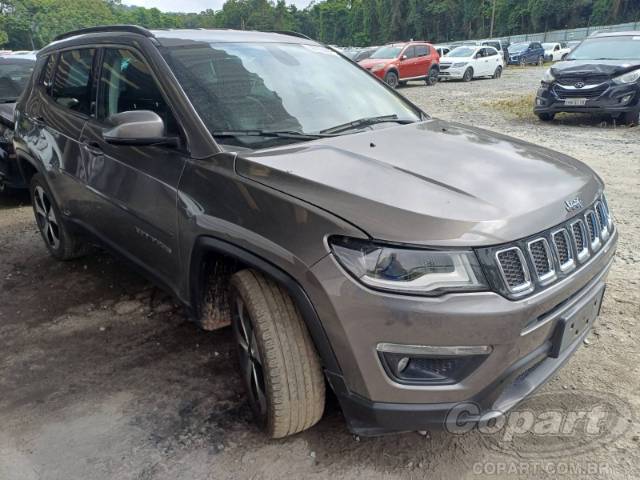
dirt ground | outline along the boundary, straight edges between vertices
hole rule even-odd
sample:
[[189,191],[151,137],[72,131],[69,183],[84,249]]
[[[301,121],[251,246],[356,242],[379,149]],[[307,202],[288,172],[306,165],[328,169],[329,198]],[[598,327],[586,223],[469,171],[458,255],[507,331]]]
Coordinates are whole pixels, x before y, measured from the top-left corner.
[[[595,439],[583,431],[548,448],[557,438],[541,435],[522,435],[516,443],[478,432],[460,435],[434,431],[425,436],[412,433],[356,441],[347,431],[338,407],[331,401],[323,420],[309,431],[284,440],[269,441],[254,428],[235,368],[230,332],[203,333],[185,319],[182,309],[119,261],[100,253],[75,262],[59,263],[49,257],[37,232],[26,196],[0,197],[0,480],[61,479],[124,479],[329,478],[568,478],[640,479],[640,346],[640,128],[614,127],[604,118],[566,116],[549,125],[537,122],[531,115],[518,113],[518,102],[534,92],[542,72],[541,68],[509,69],[500,80],[478,80],[469,84],[450,82],[431,87],[416,83],[400,90],[434,116],[491,129],[563,151],[586,162],[603,177],[621,238],[602,311],[595,329],[583,347],[537,397],[524,404],[531,412],[578,410],[591,401],[614,406],[617,429]],[[515,106],[503,105],[504,99],[513,99]]]

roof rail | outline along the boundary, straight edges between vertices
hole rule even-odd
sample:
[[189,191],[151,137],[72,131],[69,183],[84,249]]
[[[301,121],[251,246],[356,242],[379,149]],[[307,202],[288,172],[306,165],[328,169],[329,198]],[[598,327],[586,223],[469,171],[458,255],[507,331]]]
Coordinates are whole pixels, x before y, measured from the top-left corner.
[[273,30],[275,31],[271,31],[271,33],[274,33],[302,38],[310,40],[314,40],[313,39],[306,35],[298,32],[282,30],[283,31]]
[[107,26],[97,26],[80,29],[67,32],[54,37],[54,41],[60,40],[74,36],[84,34],[107,32],[121,32],[134,33],[149,37],[154,37],[153,33],[149,29],[134,25],[109,25]]

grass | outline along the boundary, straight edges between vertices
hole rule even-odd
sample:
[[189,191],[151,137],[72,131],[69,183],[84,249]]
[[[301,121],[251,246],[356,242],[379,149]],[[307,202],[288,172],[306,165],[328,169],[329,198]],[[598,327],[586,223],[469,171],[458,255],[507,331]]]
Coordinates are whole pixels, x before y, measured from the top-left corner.
[[535,93],[527,93],[529,94],[513,95],[508,98],[485,101],[483,105],[508,114],[520,119],[527,119],[532,120],[536,118],[533,113],[533,109],[535,98]]

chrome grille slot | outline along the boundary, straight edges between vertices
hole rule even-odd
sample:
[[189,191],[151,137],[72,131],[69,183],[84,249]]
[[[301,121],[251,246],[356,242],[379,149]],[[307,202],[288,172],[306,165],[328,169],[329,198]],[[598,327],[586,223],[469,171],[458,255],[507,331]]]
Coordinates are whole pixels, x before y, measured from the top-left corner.
[[592,252],[596,250],[600,247],[599,228],[598,221],[595,213],[591,210],[585,214],[585,219],[587,226],[588,238]]
[[496,252],[496,257],[500,270],[509,290],[513,293],[520,293],[525,292],[531,287],[531,283],[527,265],[521,250],[517,247],[512,247]]
[[609,236],[608,216],[605,208],[602,202],[598,201],[595,205],[595,210],[597,217],[600,230],[600,233],[602,240],[606,240]]
[[529,254],[535,269],[538,280],[542,283],[550,282],[555,276],[555,272],[553,260],[547,240],[544,238],[538,238],[528,243]]
[[575,263],[568,232],[563,228],[552,233],[552,238],[555,251],[561,271],[566,272],[574,268],[575,267]]
[[578,260],[582,262],[589,256],[589,252],[587,244],[585,226],[582,220],[578,220],[571,224],[571,229],[576,253]]

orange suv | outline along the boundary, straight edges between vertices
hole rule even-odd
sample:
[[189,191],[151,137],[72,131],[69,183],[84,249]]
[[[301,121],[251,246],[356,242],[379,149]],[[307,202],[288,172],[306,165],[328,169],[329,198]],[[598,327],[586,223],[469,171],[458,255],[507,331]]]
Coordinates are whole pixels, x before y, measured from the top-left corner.
[[372,54],[370,58],[360,61],[360,65],[394,88],[405,83],[410,80],[424,80],[429,85],[433,85],[437,82],[439,71],[439,56],[434,46],[426,42],[411,41],[413,42],[387,44],[381,47]]

